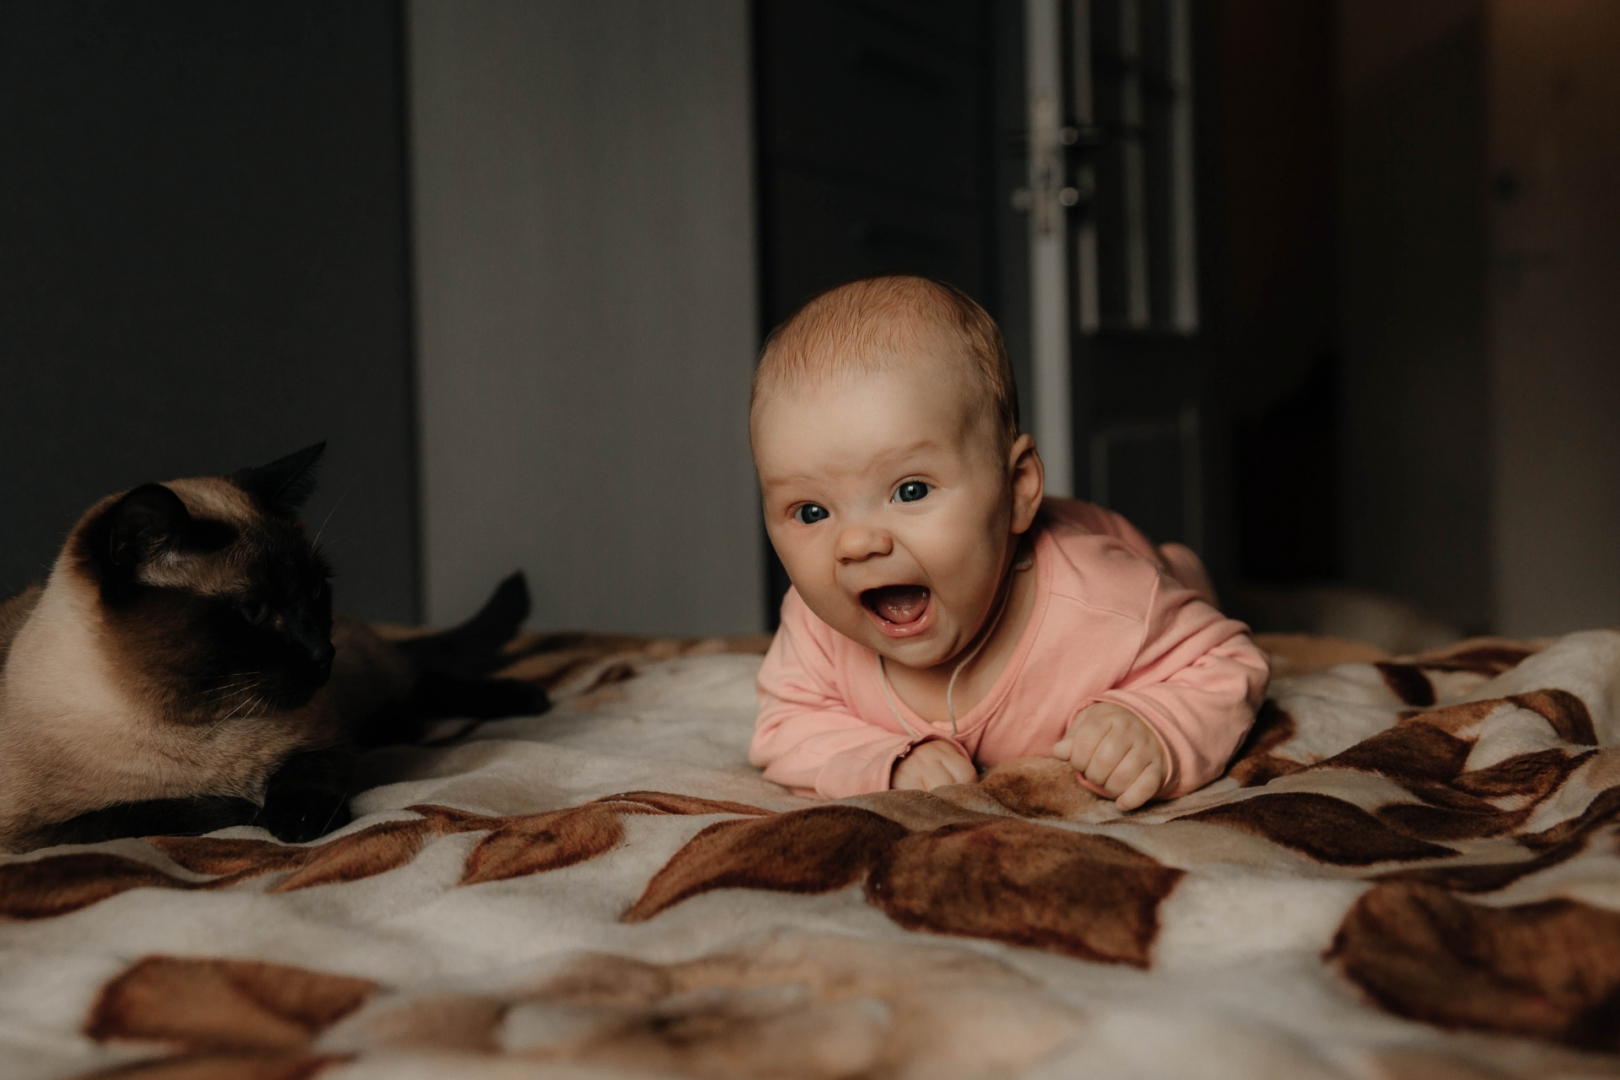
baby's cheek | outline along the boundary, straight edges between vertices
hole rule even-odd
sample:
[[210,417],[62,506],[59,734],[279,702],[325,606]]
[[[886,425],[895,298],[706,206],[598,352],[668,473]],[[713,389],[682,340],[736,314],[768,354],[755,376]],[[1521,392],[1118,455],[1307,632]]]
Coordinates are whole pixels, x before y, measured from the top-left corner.
[[794,577],[794,583],[800,597],[819,619],[849,636],[852,622],[851,616],[861,614],[857,611],[852,612],[850,603],[835,581],[830,581],[807,575],[802,581]]
[[936,597],[943,602],[955,617],[963,620],[987,618],[992,614],[1000,583],[996,565],[981,557],[962,561],[940,572],[929,566],[930,579],[935,583]]

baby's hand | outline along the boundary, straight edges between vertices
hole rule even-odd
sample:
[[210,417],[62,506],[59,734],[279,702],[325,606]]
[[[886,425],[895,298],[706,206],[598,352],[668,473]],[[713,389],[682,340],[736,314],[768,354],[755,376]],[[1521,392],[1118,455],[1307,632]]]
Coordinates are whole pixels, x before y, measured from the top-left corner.
[[912,789],[925,791],[941,786],[976,782],[977,769],[955,745],[940,739],[920,744],[894,766],[890,789],[899,790]]
[[1165,780],[1165,764],[1161,747],[1155,735],[1137,715],[1122,706],[1100,701],[1084,709],[1071,724],[1066,736],[1053,746],[1053,755],[1068,762],[1089,781],[1114,799],[1121,810],[1131,810],[1142,805],[1158,793]]

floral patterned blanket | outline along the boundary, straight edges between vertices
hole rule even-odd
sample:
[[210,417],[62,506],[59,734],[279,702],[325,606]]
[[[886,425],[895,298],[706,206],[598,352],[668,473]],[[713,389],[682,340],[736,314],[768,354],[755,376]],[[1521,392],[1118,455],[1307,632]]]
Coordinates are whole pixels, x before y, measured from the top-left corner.
[[550,714],[446,731],[440,744],[374,753],[352,825],[309,846],[281,845],[255,829],[50,849],[0,860],[0,1075],[19,1078],[507,1078],[1228,1077],[1351,1078],[1620,1076],[1620,633],[1594,630],[1543,644],[1480,639],[1417,658],[1351,663],[1276,679],[1264,714],[1225,778],[1198,794],[1126,815],[1084,791],[1056,761],[1029,759],[991,770],[977,785],[813,803],[765,783],[747,763],[757,644],[556,637],[529,642],[512,673],[548,683],[560,705]]

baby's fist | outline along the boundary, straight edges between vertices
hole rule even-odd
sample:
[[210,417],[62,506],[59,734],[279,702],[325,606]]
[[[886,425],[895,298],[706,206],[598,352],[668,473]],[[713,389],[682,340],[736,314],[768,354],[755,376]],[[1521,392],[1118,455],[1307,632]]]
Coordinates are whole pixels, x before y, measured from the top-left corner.
[[1161,747],[1155,735],[1137,715],[1122,706],[1100,701],[1084,709],[1071,724],[1066,735],[1053,748],[1054,756],[1069,762],[1074,769],[1116,801],[1121,810],[1131,810],[1142,805],[1158,793],[1165,780],[1165,764]]
[[917,745],[907,756],[896,763],[892,773],[891,790],[930,790],[936,787],[954,784],[971,783],[977,781],[977,770],[961,750],[951,743],[939,739]]

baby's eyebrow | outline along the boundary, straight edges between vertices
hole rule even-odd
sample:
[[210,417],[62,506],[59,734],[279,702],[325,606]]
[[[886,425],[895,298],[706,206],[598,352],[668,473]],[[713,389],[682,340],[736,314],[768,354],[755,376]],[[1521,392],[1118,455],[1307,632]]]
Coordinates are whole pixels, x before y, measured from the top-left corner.
[[938,452],[944,449],[939,442],[933,439],[923,439],[873,457],[874,463],[885,463],[896,460],[927,452]]
[[803,484],[815,483],[816,478],[806,475],[791,475],[766,479],[762,478],[762,486],[766,488],[773,488]]
[[[935,439],[922,439],[909,444],[875,455],[871,460],[870,464],[881,467],[891,462],[901,460],[923,453],[941,451],[944,447]],[[772,488],[802,483],[815,483],[824,481],[827,477],[805,474],[791,474],[768,478],[762,478],[762,487]]]

